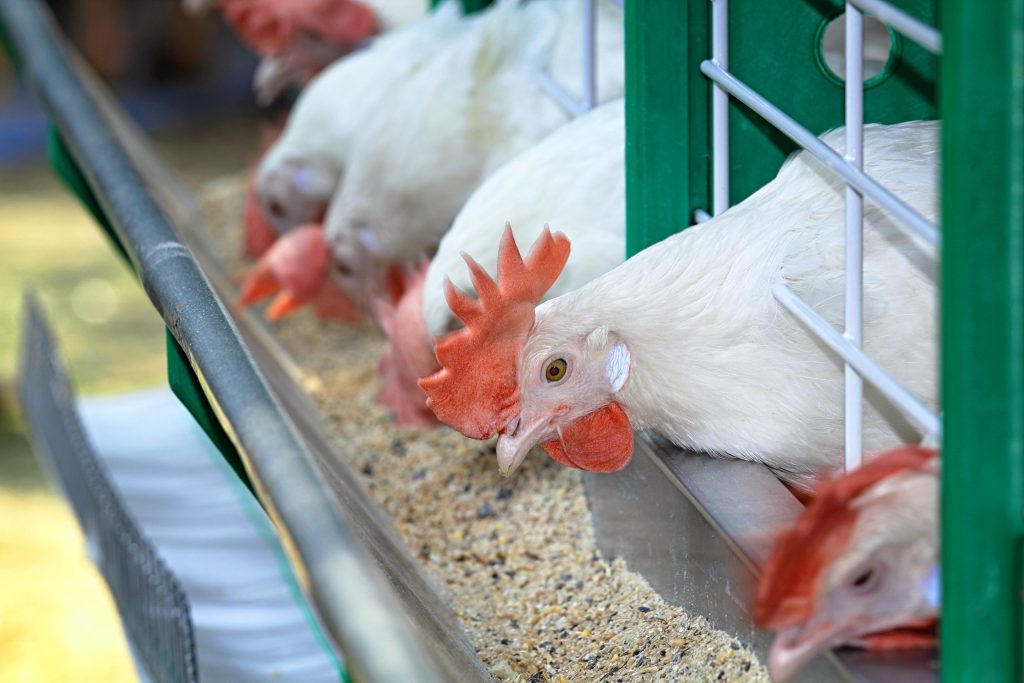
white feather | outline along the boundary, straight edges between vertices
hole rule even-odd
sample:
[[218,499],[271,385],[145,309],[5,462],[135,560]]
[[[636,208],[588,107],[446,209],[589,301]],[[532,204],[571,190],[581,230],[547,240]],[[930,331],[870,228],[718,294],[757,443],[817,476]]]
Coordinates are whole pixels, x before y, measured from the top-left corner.
[[[411,262],[434,249],[473,190],[497,168],[568,121],[568,117],[540,87],[537,72],[557,68],[557,77],[569,79],[573,63],[559,44],[580,33],[578,3],[538,0],[524,4],[503,0],[478,16],[475,24],[394,89],[374,112],[353,149],[345,178],[332,200],[325,227],[339,261],[355,269],[365,257],[354,237],[357,228],[366,226],[378,233],[383,261]],[[604,100],[622,96],[622,27],[620,19],[602,23],[599,65]]]
[[[545,357],[604,324],[632,351],[630,381],[616,397],[636,426],[657,430],[682,447],[765,462],[787,478],[801,482],[840,463],[843,440],[842,362],[803,328],[771,296],[771,286],[783,281],[837,328],[843,319],[844,208],[842,183],[811,156],[803,152],[785,164],[775,179],[742,203],[710,221],[662,241],[581,288],[540,305],[524,357]],[[933,252],[912,238],[871,200],[865,200],[864,335],[866,352],[906,387],[932,407],[936,405],[936,266]],[[865,171],[931,220],[937,212],[938,127],[930,121],[865,128]],[[875,393],[868,390],[864,418],[865,450],[918,440],[909,424]],[[838,130],[823,137],[834,148],[843,142]]]
[[553,231],[562,231],[572,240],[572,251],[567,266],[546,296],[550,298],[568,292],[623,262],[625,254],[624,106],[621,99],[599,107],[565,126],[500,168],[473,193],[440,243],[425,280],[423,306],[428,332],[433,336],[450,329],[456,324],[443,296],[443,282],[446,277],[465,292],[474,289],[460,252],[469,253],[495,278],[499,243],[506,220],[511,223],[519,248],[525,253],[548,223]]

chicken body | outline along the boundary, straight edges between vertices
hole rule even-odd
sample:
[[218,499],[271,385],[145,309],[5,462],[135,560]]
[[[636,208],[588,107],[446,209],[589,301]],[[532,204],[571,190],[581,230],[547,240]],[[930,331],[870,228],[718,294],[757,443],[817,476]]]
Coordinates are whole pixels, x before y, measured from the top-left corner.
[[907,446],[878,455],[861,469],[821,484],[801,518],[780,537],[760,581],[755,613],[759,625],[778,631],[768,663],[774,681],[788,679],[813,656],[830,647],[848,644],[879,650],[935,646],[935,625],[939,614],[938,529],[939,458],[934,450]]
[[[518,466],[531,446],[541,441],[552,456],[574,466],[608,471],[624,467],[633,450],[629,426],[658,431],[681,447],[766,463],[788,481],[804,487],[839,465],[843,441],[843,363],[789,315],[773,297],[772,286],[784,282],[836,327],[841,325],[843,311],[844,219],[843,184],[808,153],[800,153],[784,165],[775,179],[745,201],[712,220],[664,240],[580,288],[536,307],[534,322],[511,362],[516,365],[516,399],[473,407],[461,405],[453,388],[461,381],[450,372],[423,384],[436,412],[469,436],[499,433],[499,465],[506,474]],[[911,237],[873,202],[864,200],[864,349],[889,373],[932,407],[936,403],[935,336],[936,273],[933,250]],[[937,124],[930,122],[865,127],[865,171],[927,217],[936,217]],[[920,440],[913,428],[876,393],[867,390],[864,417],[865,448],[875,451],[888,443]],[[579,455],[548,448],[570,440]],[[835,148],[842,144],[841,130],[822,138]],[[558,360],[564,371],[547,374]]]
[[258,169],[257,191],[264,216],[275,230],[282,232],[309,222],[322,220],[324,212],[344,173],[352,146],[368,116],[377,111],[388,90],[473,22],[461,18],[457,3],[448,1],[428,17],[405,28],[377,38],[367,47],[332,64],[304,89],[290,115],[284,132],[263,158]]
[[[538,71],[557,68],[557,77],[573,69],[572,58],[558,47],[560,38],[569,41],[582,30],[576,4],[539,0],[521,5],[504,0],[478,16],[480,20],[384,100],[354,146],[349,167],[328,212],[325,227],[337,260],[350,276],[349,283],[358,299],[361,290],[372,289],[381,271],[389,264],[414,264],[422,254],[432,252],[473,190],[495,169],[569,120],[568,115],[544,92],[537,79]],[[599,92],[604,100],[622,96],[622,17],[602,22],[599,34]]]
[[576,245],[572,258],[546,296],[551,298],[572,290],[623,262],[625,254],[624,106],[621,98],[597,108],[563,127],[501,167],[473,193],[445,235],[425,274],[416,278],[397,306],[378,305],[376,314],[391,342],[381,366],[385,384],[379,399],[394,410],[399,425],[437,423],[416,380],[439,369],[431,345],[432,338],[454,328],[456,320],[443,296],[445,278],[465,291],[473,290],[461,253],[472,253],[492,275],[497,272],[499,238],[505,222],[511,222],[519,239],[528,244],[536,240],[546,223],[572,237]]
[[505,222],[512,223],[517,239],[524,244],[534,243],[545,224],[568,235],[573,242],[573,256],[545,298],[554,298],[573,290],[625,261],[624,106],[621,99],[603,105],[565,126],[497,170],[471,196],[440,243],[426,276],[423,299],[423,314],[430,337],[452,330],[456,321],[443,295],[445,278],[464,291],[473,291],[472,283],[461,254],[470,253],[491,275],[497,272],[499,238]]

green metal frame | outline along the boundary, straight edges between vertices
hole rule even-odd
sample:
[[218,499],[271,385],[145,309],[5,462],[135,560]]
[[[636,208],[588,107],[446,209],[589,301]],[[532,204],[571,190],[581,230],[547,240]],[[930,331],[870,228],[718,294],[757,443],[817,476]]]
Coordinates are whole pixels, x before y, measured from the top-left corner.
[[[627,223],[627,256],[690,225],[695,209],[710,210],[711,182],[711,84],[698,67],[710,54],[710,0],[626,0]],[[771,3],[771,12],[762,0],[730,0],[730,70],[806,127],[819,134],[843,124],[844,93],[842,84],[824,65],[818,46],[825,25],[844,11],[841,0],[791,0]],[[912,42],[896,37],[894,59],[882,77],[873,79],[865,94],[865,122],[895,123],[907,119],[936,119],[935,93],[937,58]],[[730,108],[730,202],[738,203],[769,181],[796,145],[743,105],[734,102]],[[936,0],[903,0],[890,3],[933,25],[936,21]]]
[[944,422],[942,477],[943,603],[941,662],[944,681],[1022,681],[1022,579],[1021,544],[1024,508],[1024,173],[1024,0],[981,2],[977,0],[943,0],[944,47],[941,98],[943,120],[942,217],[944,246],[942,260],[942,386]]
[[[478,12],[490,5],[493,0],[459,0],[461,6],[464,14],[470,14]],[[431,8],[435,8],[445,0],[430,0],[430,4]]]
[[[1021,544],[1024,521],[1024,1],[941,0],[944,49],[939,92],[943,120],[942,179],[942,388],[944,416],[942,506],[943,569],[942,678],[948,681],[1024,681],[1022,608],[1024,577]],[[627,251],[630,255],[690,224],[694,210],[710,205],[710,83],[699,74],[698,63],[710,55],[709,0],[630,0],[626,2],[627,59]],[[763,2],[731,0],[730,67],[737,74],[816,133],[841,124],[842,90],[807,53],[809,28],[840,13],[840,3],[820,0],[793,0],[771,6],[785,21],[757,23],[765,13]],[[938,61],[909,41],[900,38],[901,64],[886,82],[866,90],[866,121],[888,122],[937,116],[934,99]],[[732,202],[738,202],[769,179],[791,147],[765,128],[758,118],[734,103],[730,114]],[[937,24],[936,2],[893,2],[927,23]]]

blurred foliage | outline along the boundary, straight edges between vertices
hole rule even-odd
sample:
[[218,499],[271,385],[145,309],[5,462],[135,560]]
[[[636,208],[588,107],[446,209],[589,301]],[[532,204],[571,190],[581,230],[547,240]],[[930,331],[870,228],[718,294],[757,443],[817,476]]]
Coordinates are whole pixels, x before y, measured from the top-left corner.
[[131,272],[117,259],[91,220],[43,166],[0,171],[0,330],[0,444],[0,587],[0,650],[3,654],[0,683],[85,681],[122,682],[136,679],[114,606],[104,583],[87,558],[77,524],[65,504],[49,490],[23,434],[14,393],[23,288],[31,287],[39,294],[71,368],[76,388],[89,393],[105,393],[147,386],[163,380],[163,327]]

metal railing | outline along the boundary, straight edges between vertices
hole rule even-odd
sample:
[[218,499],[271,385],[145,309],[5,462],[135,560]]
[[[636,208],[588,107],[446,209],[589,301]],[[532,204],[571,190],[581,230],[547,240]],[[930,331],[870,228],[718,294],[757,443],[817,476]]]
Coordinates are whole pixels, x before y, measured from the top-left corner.
[[194,631],[187,598],[175,575],[168,569],[125,506],[105,468],[88,443],[76,409],[66,371],[57,354],[52,335],[34,297],[27,296],[22,333],[19,394],[40,460],[50,478],[64,493],[80,525],[90,555],[111,590],[133,652],[152,680],[158,683],[198,683]]
[[105,116],[101,106],[76,71],[77,57],[60,37],[52,19],[37,0],[4,0],[0,5],[0,19],[25,81],[37,94],[125,250],[148,295],[200,379],[206,395],[241,456],[260,497],[276,525],[298,575],[328,631],[344,653],[347,667],[355,679],[365,682],[443,681],[436,663],[424,651],[410,625],[396,608],[394,591],[352,531],[342,523],[315,468],[312,457],[278,404],[188,248],[180,241]]
[[582,85],[582,97],[577,99],[572,95],[546,71],[541,71],[538,75],[538,81],[548,95],[572,117],[578,117],[595,107],[598,101],[597,84],[597,64],[596,45],[597,19],[596,0],[578,0],[582,5],[582,19],[581,23],[582,37],[581,81]]
[[[713,216],[722,213],[729,206],[729,96],[737,99],[812,155],[845,181],[845,300],[844,329],[841,334],[783,283],[773,287],[773,295],[786,309],[808,327],[810,331],[844,359],[844,421],[845,463],[848,471],[861,465],[863,450],[863,382],[865,378],[929,437],[938,437],[942,428],[940,418],[861,351],[863,326],[863,200],[866,195],[924,241],[937,247],[940,241],[940,229],[863,171],[864,80],[863,75],[863,6],[895,30],[905,30],[908,38],[920,41],[929,51],[938,52],[941,42],[938,32],[886,3],[875,0],[859,0],[845,3],[845,156],[841,156],[810,131],[728,71],[728,0],[712,0],[712,58],[701,63],[701,72],[713,82],[712,113]],[[694,216],[700,222],[707,219],[708,213],[701,211]]]

